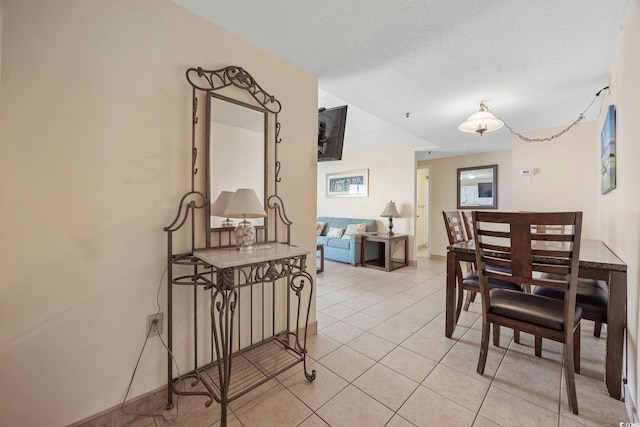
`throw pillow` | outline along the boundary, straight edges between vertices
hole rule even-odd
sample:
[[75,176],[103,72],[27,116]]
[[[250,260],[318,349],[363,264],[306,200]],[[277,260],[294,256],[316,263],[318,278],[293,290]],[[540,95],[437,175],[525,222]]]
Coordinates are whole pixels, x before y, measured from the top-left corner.
[[366,230],[366,224],[362,223],[363,224],[349,224],[343,236],[342,235],[342,239],[349,239],[351,234],[360,234],[365,232]]
[[328,234],[327,232],[327,237],[330,238],[341,238],[345,230],[346,229],[340,228],[330,227]]
[[326,225],[326,222],[317,222],[316,229],[316,236],[321,236],[324,229]]

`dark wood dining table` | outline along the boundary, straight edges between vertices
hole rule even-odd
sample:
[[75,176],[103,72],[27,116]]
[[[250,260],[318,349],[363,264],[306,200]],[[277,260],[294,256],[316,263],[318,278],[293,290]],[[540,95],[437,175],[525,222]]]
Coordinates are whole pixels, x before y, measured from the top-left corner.
[[[627,276],[627,265],[600,240],[582,239],[581,243],[579,265],[579,277],[608,281],[609,294],[607,320],[605,381],[610,396],[622,401],[624,394],[623,385],[623,361],[626,320]],[[445,334],[448,339],[452,337],[456,324],[456,293],[457,271],[461,262],[475,262],[475,245],[474,240],[449,245],[447,249],[446,304]]]

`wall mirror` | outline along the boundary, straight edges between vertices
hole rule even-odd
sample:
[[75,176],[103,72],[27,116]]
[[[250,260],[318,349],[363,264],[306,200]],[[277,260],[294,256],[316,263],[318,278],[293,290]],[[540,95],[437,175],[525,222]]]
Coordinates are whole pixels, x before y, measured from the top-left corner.
[[[191,155],[191,190],[182,197],[176,219],[165,231],[172,232],[180,228],[194,210],[202,209],[197,221],[192,217],[192,247],[200,246],[196,238],[202,236],[205,248],[218,248],[235,247],[234,227],[240,220],[232,219],[234,226],[222,225],[226,218],[219,216],[211,217],[212,207],[222,191],[232,192],[240,188],[249,188],[254,190],[264,209],[267,216],[252,221],[256,227],[256,243],[276,242],[290,244],[291,221],[287,217],[278,189],[281,178],[281,163],[278,159],[278,145],[283,142],[280,136],[281,126],[278,116],[283,106],[277,98],[264,90],[246,70],[238,66],[229,66],[209,71],[201,68],[189,68],[185,75],[192,88]],[[204,233],[197,232],[200,224],[204,225]],[[199,155],[204,147],[204,156]],[[201,172],[204,168],[205,177]]]
[[[209,200],[213,203],[222,191],[234,191],[239,188],[253,188],[264,207],[266,190],[265,184],[267,139],[266,138],[267,116],[264,111],[258,107],[209,92],[207,99],[207,105],[209,153],[208,157],[209,167]],[[221,227],[223,221],[227,218],[216,216],[212,213],[210,227],[215,228]],[[256,225],[264,225],[264,218],[246,219]],[[234,225],[239,222],[236,218]]]
[[482,166],[462,168],[457,168],[457,209],[497,209],[497,165]]

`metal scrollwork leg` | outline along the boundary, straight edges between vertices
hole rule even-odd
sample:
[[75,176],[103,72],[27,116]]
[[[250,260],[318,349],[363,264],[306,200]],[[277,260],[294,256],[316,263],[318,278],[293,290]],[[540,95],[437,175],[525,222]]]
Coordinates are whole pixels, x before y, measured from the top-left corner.
[[[306,346],[307,338],[308,323],[313,292],[313,281],[311,276],[306,271],[302,271],[293,275],[290,283],[290,287],[297,297],[297,314],[296,319],[295,346],[302,355],[304,371],[306,378],[310,381],[314,381],[316,377],[316,371],[312,369],[311,373],[308,372],[306,360],[307,352]],[[300,314],[302,306],[302,292],[307,282],[309,287],[309,293],[304,324],[304,335],[302,345],[299,340],[300,326]]]
[[220,389],[221,418],[220,426],[225,427],[227,423],[227,414],[228,396],[232,364],[233,322],[238,296],[237,291],[233,286],[233,269],[226,269],[218,272],[217,276],[218,280],[215,292],[213,293],[211,305],[212,336],[215,346]]

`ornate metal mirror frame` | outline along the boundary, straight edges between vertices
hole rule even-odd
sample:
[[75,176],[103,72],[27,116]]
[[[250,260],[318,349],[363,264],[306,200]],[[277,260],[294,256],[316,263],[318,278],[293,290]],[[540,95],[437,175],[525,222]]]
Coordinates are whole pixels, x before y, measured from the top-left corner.
[[[266,117],[265,124],[265,177],[264,190],[265,210],[267,214],[263,225],[258,227],[257,243],[279,242],[290,244],[290,222],[286,216],[283,203],[278,194],[278,184],[281,180],[280,173],[281,164],[278,158],[278,145],[282,142],[279,136],[281,125],[278,119],[278,114],[281,110],[281,104],[276,98],[265,91],[246,70],[238,66],[230,66],[217,70],[205,70],[201,68],[189,68],[186,73],[187,80],[192,87],[192,121],[191,144],[192,157],[191,174],[191,190],[183,196],[176,219],[164,230],[170,232],[175,231],[184,225],[191,211],[203,209],[204,215],[205,248],[233,246],[232,236],[233,229],[211,227],[210,206],[216,196],[211,194],[211,179],[212,173],[209,158],[217,154],[211,152],[211,120],[210,101],[212,97],[222,99],[257,110],[263,111]],[[206,100],[206,129],[203,138],[199,104]],[[199,171],[198,165],[203,162],[199,157],[199,149],[204,145],[205,177],[198,179]],[[199,236],[192,235],[192,250],[203,246],[196,243]],[[191,225],[195,233],[199,225],[195,223]],[[280,222],[285,226],[279,229]],[[254,189],[259,193],[263,189]],[[204,186],[203,191],[198,189]]]

